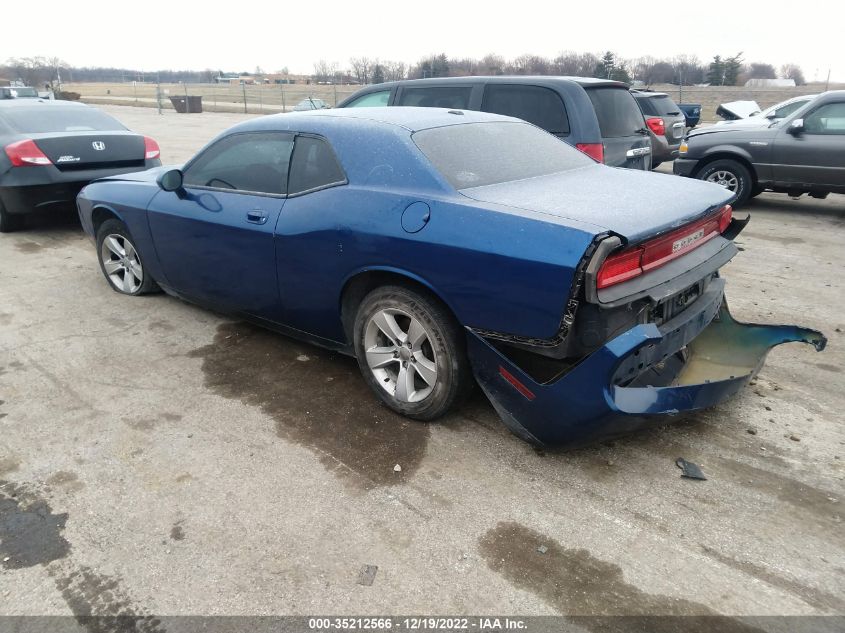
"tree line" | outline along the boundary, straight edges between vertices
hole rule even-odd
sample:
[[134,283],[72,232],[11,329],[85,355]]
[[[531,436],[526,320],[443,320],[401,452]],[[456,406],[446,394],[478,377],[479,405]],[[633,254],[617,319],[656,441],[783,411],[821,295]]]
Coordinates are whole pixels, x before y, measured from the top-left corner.
[[[777,70],[771,64],[760,62],[745,63],[742,52],[728,56],[716,55],[706,64],[693,55],[679,55],[669,58],[646,56],[630,59],[623,59],[610,50],[601,55],[588,52],[565,51],[552,58],[528,54],[509,59],[491,53],[480,58],[450,58],[444,53],[427,56],[413,64],[376,58],[352,57],[346,65],[321,59],[314,63],[310,80],[319,83],[351,83],[367,84],[413,78],[455,77],[481,75],[558,75],[607,78],[627,82],[640,81],[647,85],[658,84],[693,85],[704,84],[724,86],[742,85],[749,79],[790,78],[798,85],[806,83],[802,70],[797,64],[786,64]],[[254,71],[225,72],[221,69],[141,71],[123,68],[103,67],[75,67],[56,57],[9,58],[0,68],[0,78],[24,81],[27,85],[40,86],[61,80],[65,82],[123,82],[209,83],[221,76],[260,76],[265,73],[257,66]],[[287,74],[287,68],[283,68],[275,74]]]

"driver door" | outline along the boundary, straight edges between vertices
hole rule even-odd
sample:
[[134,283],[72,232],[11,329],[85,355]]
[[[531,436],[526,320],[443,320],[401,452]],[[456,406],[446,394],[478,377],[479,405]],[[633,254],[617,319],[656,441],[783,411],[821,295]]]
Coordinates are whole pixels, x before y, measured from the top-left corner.
[[805,114],[803,118],[804,126],[801,132],[794,134],[789,133],[789,124],[782,125],[775,142],[773,153],[775,180],[780,183],[803,185],[810,185],[818,189],[845,187],[845,100],[828,102]]
[[188,164],[184,171],[184,189],[174,192],[159,191],[148,206],[150,229],[167,284],[177,292],[196,301],[277,321],[280,312],[274,243],[274,230],[286,197],[289,163],[295,135],[284,132],[246,132],[226,136],[205,149]]

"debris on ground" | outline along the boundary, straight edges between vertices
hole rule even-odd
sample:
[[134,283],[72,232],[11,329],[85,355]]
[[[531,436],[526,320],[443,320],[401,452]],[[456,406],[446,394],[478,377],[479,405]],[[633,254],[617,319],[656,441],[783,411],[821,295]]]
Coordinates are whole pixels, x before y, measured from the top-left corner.
[[751,435],[756,435],[757,433],[756,429],[751,428],[747,428],[749,429],[746,429],[746,432]]
[[541,545],[537,547],[537,551],[541,554],[545,554],[548,550],[548,549],[545,545]]
[[401,465],[397,464],[396,464],[393,469],[397,473],[402,471]]
[[789,436],[789,439],[796,442],[800,442],[801,441],[799,437],[797,435],[793,434]]
[[379,567],[375,565],[364,565],[360,571],[357,583],[364,586],[372,586],[377,572]]
[[301,362],[305,362],[310,360],[309,356],[308,356],[304,354],[299,354],[301,355],[298,355],[296,360]]
[[699,466],[694,463],[687,461],[684,458],[678,457],[675,462],[678,467],[683,470],[681,477],[699,480],[707,480]]

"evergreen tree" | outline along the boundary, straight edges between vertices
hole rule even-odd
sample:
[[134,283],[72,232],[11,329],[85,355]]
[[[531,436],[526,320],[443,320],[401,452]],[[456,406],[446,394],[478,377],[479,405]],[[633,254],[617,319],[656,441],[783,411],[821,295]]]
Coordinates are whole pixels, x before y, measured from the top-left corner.
[[595,69],[594,76],[598,78],[604,78],[609,79],[612,77],[614,69],[616,65],[615,55],[611,51],[607,51],[597,64]]
[[383,70],[380,64],[376,64],[374,68],[371,80],[371,84],[379,84],[385,82],[384,74]]
[[742,69],[742,52],[740,52],[724,61],[724,85],[735,86],[737,82],[740,73]]
[[447,56],[442,53],[433,58],[431,68],[433,77],[449,77],[449,65]]
[[724,85],[725,73],[725,63],[718,54],[713,59],[709,66],[709,71],[707,76],[707,80],[711,85],[718,86]]

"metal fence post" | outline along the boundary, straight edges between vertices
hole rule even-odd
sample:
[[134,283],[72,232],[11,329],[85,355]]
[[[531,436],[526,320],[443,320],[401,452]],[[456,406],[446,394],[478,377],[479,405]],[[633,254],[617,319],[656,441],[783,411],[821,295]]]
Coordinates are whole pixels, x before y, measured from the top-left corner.
[[286,112],[285,91],[285,84],[283,83],[279,85],[281,85],[282,108],[282,113]]
[[244,103],[244,113],[247,114],[247,104],[246,85],[246,81],[242,82],[243,97]]

